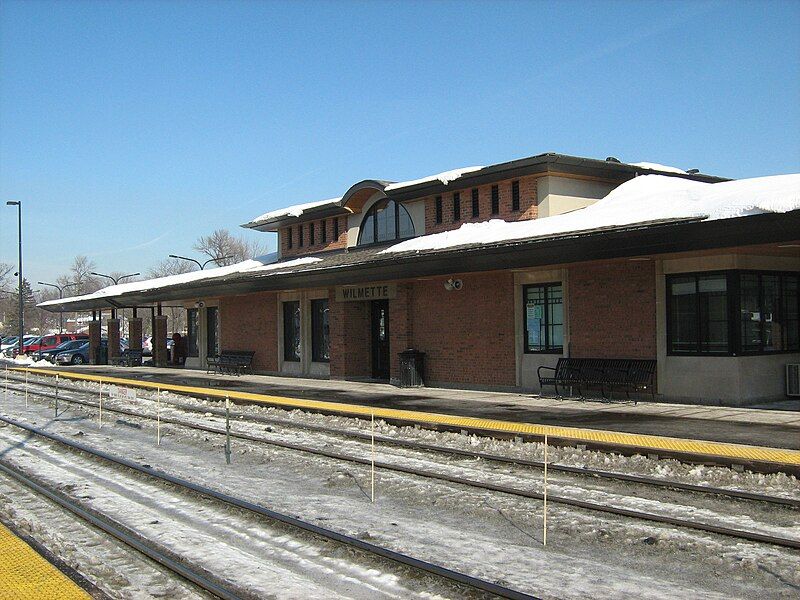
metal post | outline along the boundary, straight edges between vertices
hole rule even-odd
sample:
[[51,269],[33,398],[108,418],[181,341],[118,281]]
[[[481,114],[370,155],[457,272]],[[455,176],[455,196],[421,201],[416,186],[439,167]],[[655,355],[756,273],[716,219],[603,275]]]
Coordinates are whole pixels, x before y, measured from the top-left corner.
[[161,446],[160,445],[160,386],[157,386],[157,445]]
[[544,435],[544,479],[543,502],[543,546],[546,546],[547,540],[547,474],[548,452],[548,445],[547,434]]
[[23,287],[23,264],[22,241],[22,206],[21,201],[7,201],[6,204],[12,206],[17,206],[18,210],[18,258],[19,262],[18,277],[19,309],[19,323],[18,356],[23,356],[24,328],[24,310]]
[[102,380],[100,380],[99,391],[99,428],[102,429],[102,404],[103,400],[102,389]]
[[374,426],[374,410],[371,414],[371,502],[374,503],[375,497],[375,449]]
[[4,395],[6,402],[8,399],[8,365],[6,362],[5,367],[5,390]]
[[58,404],[59,382],[59,374],[56,374],[55,398],[55,418],[59,417],[58,416]]
[[25,407],[27,411],[28,405],[28,378],[29,372],[27,368],[25,370]]
[[231,463],[231,452],[230,429],[230,401],[228,396],[226,396],[225,412],[226,420],[226,436],[225,449],[226,463],[229,464]]

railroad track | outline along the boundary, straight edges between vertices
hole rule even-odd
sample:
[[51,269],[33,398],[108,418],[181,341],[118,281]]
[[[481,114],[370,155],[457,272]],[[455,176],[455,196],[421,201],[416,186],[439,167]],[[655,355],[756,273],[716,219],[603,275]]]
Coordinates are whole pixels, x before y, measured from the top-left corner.
[[[800,540],[672,516],[594,502],[550,493],[548,501],[582,509],[681,527],[753,541],[796,549],[800,549]],[[375,460],[375,468],[421,477],[537,500],[543,499],[542,493],[494,483],[450,475],[439,472]],[[338,452],[237,432],[230,432],[232,438],[254,442],[307,453],[366,466],[372,464],[371,460]],[[733,499],[773,503],[790,508],[799,508],[800,504],[797,500],[680,483],[678,489],[714,495],[729,496]],[[226,435],[225,429],[186,421],[161,415],[160,422],[219,435]],[[141,419],[156,420],[154,416],[137,411],[104,405],[104,410]],[[634,482],[672,488],[672,483],[636,476]],[[60,400],[98,409],[97,403],[62,396]],[[422,448],[447,453],[452,449],[422,443]],[[458,450],[456,454],[482,458],[492,456]],[[37,395],[53,398],[54,394],[36,391],[29,391]],[[567,472],[585,475],[585,471],[573,467]],[[517,460],[498,456],[508,462],[519,464]],[[84,389],[75,389],[79,393],[94,394]],[[190,407],[196,412],[210,412],[194,407]],[[391,441],[398,442],[394,438],[386,438],[387,442]],[[269,422],[284,421],[269,418]],[[315,425],[314,429],[326,429]],[[337,434],[346,431],[336,429]]]
[[[607,479],[658,487],[762,502],[800,508],[800,499],[788,498],[739,490],[694,484],[660,478],[548,462],[548,470],[602,479]],[[374,442],[387,445],[512,465],[543,469],[545,462],[515,457],[511,457],[379,435],[374,435]],[[299,422],[291,420],[230,411],[230,417],[240,423],[242,418],[249,422],[323,433],[371,443],[373,437],[370,433]],[[162,401],[165,405],[198,414],[210,413],[219,417],[225,417],[225,410],[209,407],[199,407],[171,401]],[[28,384],[52,389],[57,388],[93,396],[95,392],[70,384],[57,384],[29,380]],[[135,412],[117,408],[116,413],[150,418]],[[73,400],[67,400],[97,409],[97,403]],[[255,440],[232,433],[232,437],[272,443],[264,438]],[[9,381],[24,382],[22,378],[11,376]],[[199,399],[207,399],[203,396],[184,394]],[[208,428],[210,433],[219,433],[218,429]],[[303,449],[289,445],[291,449]],[[337,455],[331,458],[341,458]],[[173,424],[184,425],[178,422]]]
[[[438,578],[463,589],[467,589],[499,597],[517,600],[536,600],[535,596],[466,574],[341,533],[270,509],[261,505],[239,498],[145,465],[141,465],[125,458],[104,452],[1,415],[0,422],[82,454],[153,480],[171,485],[183,492],[193,493],[205,498],[291,528],[312,536],[334,542],[370,556],[389,561]],[[28,477],[0,460],[0,471],[10,476],[99,527],[202,588],[222,598],[248,598],[252,595],[225,584],[225,580],[201,569],[186,567],[183,558],[155,550],[138,535],[124,528],[115,530],[113,523],[104,523],[103,518],[63,498],[63,494]]]

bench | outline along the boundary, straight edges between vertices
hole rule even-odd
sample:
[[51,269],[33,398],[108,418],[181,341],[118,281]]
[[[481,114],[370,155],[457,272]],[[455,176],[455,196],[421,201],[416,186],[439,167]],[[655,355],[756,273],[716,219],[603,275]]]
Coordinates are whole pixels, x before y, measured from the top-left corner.
[[[603,398],[609,400],[615,389],[625,391],[627,398],[630,399],[630,392],[649,392],[654,400],[654,380],[656,361],[649,359],[609,359],[568,357],[559,359],[556,367],[540,366],[537,372],[540,386],[553,385],[558,396],[562,395],[559,391],[559,387],[574,387],[578,389],[578,396],[583,397],[582,389],[586,387],[599,387]],[[553,372],[546,376],[542,375],[543,370]]]
[[112,365],[130,367],[142,365],[142,361],[143,353],[141,349],[136,350],[132,349],[124,349],[118,357],[114,357],[109,360]]
[[222,350],[218,357],[207,357],[207,373],[213,372],[220,374],[235,374],[239,376],[245,372],[250,370],[255,351]]

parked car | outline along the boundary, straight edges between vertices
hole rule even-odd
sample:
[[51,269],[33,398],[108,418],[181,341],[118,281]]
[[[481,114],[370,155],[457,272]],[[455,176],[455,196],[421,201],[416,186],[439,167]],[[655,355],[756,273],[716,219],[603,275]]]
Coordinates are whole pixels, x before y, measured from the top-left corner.
[[[31,345],[37,343],[42,338],[39,336],[32,336],[26,339],[23,339],[23,354],[27,354]],[[17,344],[5,351],[6,356],[13,358],[19,354],[19,348]]]
[[[54,363],[58,364],[89,364],[89,342],[87,341],[75,349],[63,351],[55,355]],[[108,340],[104,338],[100,340],[101,348],[107,350],[108,344]],[[127,344],[121,340],[120,345],[120,352],[127,348]]]
[[26,353],[29,354],[35,353],[42,350],[48,350],[56,347],[64,342],[74,340],[80,339],[84,341],[88,341],[88,334],[82,333],[61,333],[42,336],[38,342],[27,347]]
[[87,343],[86,338],[80,338],[81,339],[66,340],[54,348],[51,348],[37,351],[32,354],[32,358],[37,361],[40,360],[45,360],[54,364],[56,355],[62,352],[79,348]]
[[[13,349],[17,347],[18,341],[19,336],[4,338],[0,347],[0,352],[11,358]],[[30,340],[37,337],[32,335],[25,335],[23,339],[23,346]]]

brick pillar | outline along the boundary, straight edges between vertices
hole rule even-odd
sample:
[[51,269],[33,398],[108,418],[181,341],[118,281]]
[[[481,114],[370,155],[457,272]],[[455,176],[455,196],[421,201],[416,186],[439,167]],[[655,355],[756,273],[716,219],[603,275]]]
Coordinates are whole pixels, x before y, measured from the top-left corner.
[[153,338],[152,342],[153,347],[152,351],[153,361],[153,365],[159,367],[167,366],[167,349],[166,345],[167,337],[167,315],[155,315],[153,322]]
[[118,358],[120,354],[120,320],[117,318],[107,320],[108,344],[108,360],[109,364],[112,364],[114,358]]
[[413,282],[397,284],[397,297],[389,301],[390,364],[390,383],[396,383],[399,377],[399,353],[413,347],[413,331],[411,311],[411,302],[413,291]]
[[142,350],[142,344],[143,322],[142,318],[133,317],[128,319],[128,327],[129,333],[128,337],[129,347],[132,350]]
[[101,320],[93,320],[89,322],[89,362],[94,365],[99,364],[99,354],[101,335]]
[[370,318],[370,306],[368,302],[337,302],[332,288],[329,293],[329,317],[331,341],[330,379],[345,379],[353,377],[371,377],[371,350],[369,334]]

